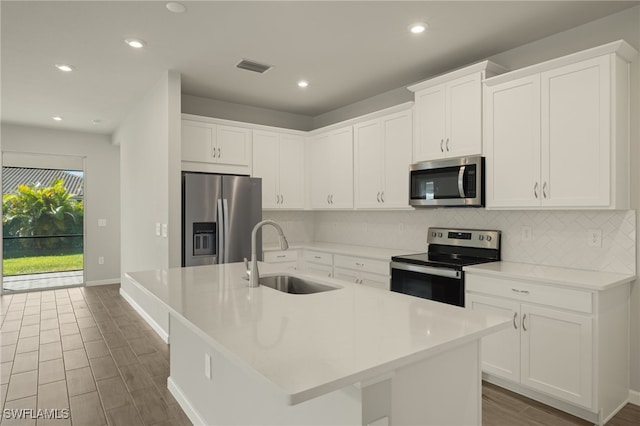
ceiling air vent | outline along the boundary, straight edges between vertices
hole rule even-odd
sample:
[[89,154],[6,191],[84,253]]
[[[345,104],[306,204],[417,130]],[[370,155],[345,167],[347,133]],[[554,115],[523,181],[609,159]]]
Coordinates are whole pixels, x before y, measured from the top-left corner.
[[254,61],[244,59],[236,65],[236,67],[242,69],[255,72],[262,74],[272,68],[271,66],[259,63]]

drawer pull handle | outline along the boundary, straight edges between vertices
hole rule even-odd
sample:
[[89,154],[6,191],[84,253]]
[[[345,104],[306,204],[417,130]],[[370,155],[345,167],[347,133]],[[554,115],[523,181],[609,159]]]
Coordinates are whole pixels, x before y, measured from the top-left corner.
[[514,312],[513,322],[514,328],[515,329],[517,330],[518,329],[517,324],[517,319],[518,313],[516,312]]
[[513,288],[512,287],[512,291],[518,293],[525,294],[529,294],[531,293],[527,290],[521,290]]
[[524,331],[526,332],[527,330],[525,321],[526,319],[526,312],[523,316],[522,321],[522,326]]
[[356,266],[360,266],[361,267],[365,265],[363,263],[355,262]]
[[286,255],[278,255],[277,258],[286,258]]
[[315,259],[321,259],[321,256],[314,256]]

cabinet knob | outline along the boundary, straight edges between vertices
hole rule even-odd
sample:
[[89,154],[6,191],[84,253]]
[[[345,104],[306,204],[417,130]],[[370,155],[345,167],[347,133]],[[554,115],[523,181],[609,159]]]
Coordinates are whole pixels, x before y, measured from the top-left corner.
[[378,192],[377,195],[377,200],[379,204],[381,202],[380,197],[380,192]]
[[537,200],[538,198],[538,182],[535,182],[534,189],[534,195]]
[[526,324],[525,322],[527,314],[525,313],[522,318],[522,327],[524,331],[527,331]]
[[441,152],[444,152],[443,145],[444,141],[442,138],[441,141],[440,146]]
[[446,151],[449,152],[449,138],[446,139],[446,145],[445,143],[446,149]]
[[547,182],[544,182],[543,187],[543,196],[546,200],[547,197],[548,199],[546,190],[547,188]]
[[514,329],[518,330],[517,324],[517,320],[516,322],[518,314],[517,312],[514,312],[513,323]]
[[381,194],[380,198],[383,204],[385,202],[384,199],[384,191],[382,191]]

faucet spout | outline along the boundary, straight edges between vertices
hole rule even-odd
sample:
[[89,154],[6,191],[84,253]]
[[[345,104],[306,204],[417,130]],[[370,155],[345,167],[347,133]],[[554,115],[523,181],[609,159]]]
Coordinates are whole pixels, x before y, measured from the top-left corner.
[[255,225],[251,234],[251,261],[249,277],[249,287],[259,287],[259,273],[257,263],[257,249],[256,247],[257,233],[260,228],[265,225],[271,225],[278,231],[281,251],[289,248],[288,242],[280,225],[272,220],[263,220]]

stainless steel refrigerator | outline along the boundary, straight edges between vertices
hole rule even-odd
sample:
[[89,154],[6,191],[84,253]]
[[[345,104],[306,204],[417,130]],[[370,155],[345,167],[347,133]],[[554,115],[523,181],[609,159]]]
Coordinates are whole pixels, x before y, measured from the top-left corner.
[[[262,218],[262,196],[261,179],[239,176],[182,172],[182,266],[192,266],[225,263],[241,262],[244,258],[251,259],[251,230]],[[258,245],[259,261],[262,253],[261,231],[259,232],[257,241]]]

